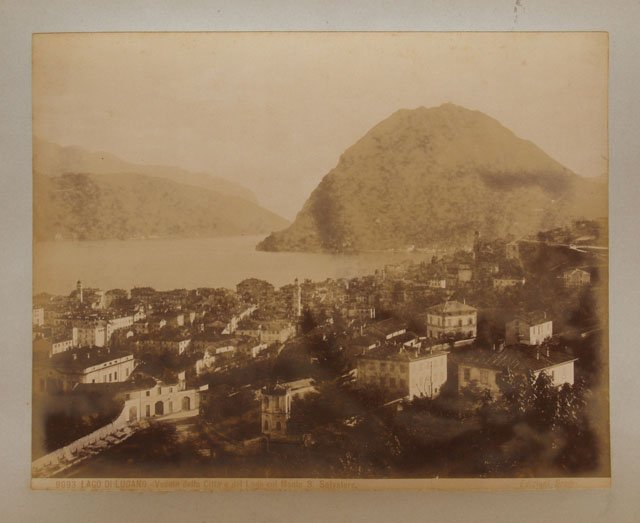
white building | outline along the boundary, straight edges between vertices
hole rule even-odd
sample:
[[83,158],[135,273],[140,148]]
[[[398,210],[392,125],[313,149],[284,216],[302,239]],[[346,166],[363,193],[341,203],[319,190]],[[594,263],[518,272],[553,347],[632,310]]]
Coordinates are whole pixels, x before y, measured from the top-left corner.
[[447,380],[447,351],[402,346],[400,347],[386,345],[372,349],[358,358],[357,367],[357,383],[360,388],[377,387],[382,389],[394,398],[435,397],[440,393],[442,387]]
[[45,322],[45,312],[43,307],[34,307],[32,310],[32,324],[35,326],[43,326]]
[[461,390],[473,384],[477,385],[479,388],[489,390],[495,398],[501,394],[499,379],[500,374],[509,370],[515,374],[525,375],[530,371],[536,379],[542,371],[551,378],[552,384],[559,387],[566,383],[574,384],[574,362],[578,359],[561,351],[538,350],[532,347],[508,347],[502,350],[491,351],[493,350],[480,349],[469,351],[463,355],[459,355],[458,372],[458,389]]
[[427,309],[427,336],[434,339],[453,337],[453,338],[472,339],[477,336],[477,309],[466,304],[456,301],[446,301],[446,302],[436,305]]
[[89,348],[77,348],[53,355],[47,361],[44,365],[34,365],[34,377],[36,390],[42,392],[65,391],[72,390],[76,384],[97,384],[120,383],[126,381],[134,370],[136,364],[132,354],[112,351],[102,348],[93,347]]
[[493,289],[500,290],[506,288],[520,286],[525,284],[525,277],[516,278],[518,277],[501,276],[503,277],[493,277]]
[[196,389],[187,390],[183,371],[177,384],[167,384],[159,382],[152,388],[132,391],[126,394],[124,407],[127,411],[129,421],[136,421],[140,419],[166,415],[178,412],[199,410],[200,398]]
[[275,385],[275,386],[263,388],[261,392],[261,419],[262,433],[271,437],[281,437],[286,436],[288,420],[290,419],[292,402],[296,399],[305,397],[307,395],[316,391],[312,379],[307,378],[299,380]]
[[505,324],[505,341],[506,345],[524,344],[527,345],[538,345],[547,339],[552,337],[553,331],[553,324],[552,320],[548,318],[545,312],[537,311],[531,313],[520,315]]
[[80,321],[74,323],[72,330],[73,347],[105,347],[108,341],[107,332],[107,326],[105,322],[101,321]]
[[51,355],[57,354],[73,349],[73,338],[61,338],[53,341],[51,345]]
[[575,268],[570,270],[565,271],[562,276],[564,283],[565,287],[578,287],[590,284],[591,280],[591,276],[589,272],[578,268]]

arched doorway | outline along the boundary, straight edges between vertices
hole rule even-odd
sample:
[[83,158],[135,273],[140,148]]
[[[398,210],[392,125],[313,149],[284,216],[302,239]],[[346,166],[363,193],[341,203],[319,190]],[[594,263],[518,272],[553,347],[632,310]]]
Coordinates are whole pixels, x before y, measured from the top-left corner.
[[155,415],[163,415],[164,413],[164,405],[162,401],[157,401],[155,404],[154,411]]
[[131,406],[129,409],[129,422],[133,422],[137,420],[137,407],[135,406]]
[[188,396],[184,396],[181,401],[181,408],[184,412],[185,411],[191,410],[190,399]]

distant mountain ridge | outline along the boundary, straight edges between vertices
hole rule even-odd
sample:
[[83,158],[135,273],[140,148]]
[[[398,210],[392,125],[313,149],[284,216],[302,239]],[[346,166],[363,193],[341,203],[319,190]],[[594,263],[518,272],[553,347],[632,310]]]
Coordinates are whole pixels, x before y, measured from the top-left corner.
[[190,171],[177,167],[158,165],[145,165],[128,162],[110,153],[89,151],[77,146],[61,146],[34,136],[33,145],[33,171],[48,176],[58,176],[69,173],[108,174],[132,173],[166,179],[179,183],[196,186],[245,199],[252,202],[257,203],[256,195],[248,188],[219,176],[215,176],[210,174]]
[[286,226],[286,220],[248,200],[211,190],[135,173],[93,174],[78,173],[52,177],[34,173],[34,237],[37,241],[58,239],[91,240],[166,237],[180,238],[229,236],[265,234],[271,230]]
[[522,139],[490,116],[452,104],[437,107],[398,111],[378,124],[341,156],[337,166],[326,175],[308,199],[294,221],[287,229],[273,233],[258,245],[258,249],[270,251],[305,251],[346,252],[469,243],[476,229],[487,237],[528,234],[566,223],[572,219],[607,216],[607,183],[602,181],[581,177],[561,165],[532,143]]

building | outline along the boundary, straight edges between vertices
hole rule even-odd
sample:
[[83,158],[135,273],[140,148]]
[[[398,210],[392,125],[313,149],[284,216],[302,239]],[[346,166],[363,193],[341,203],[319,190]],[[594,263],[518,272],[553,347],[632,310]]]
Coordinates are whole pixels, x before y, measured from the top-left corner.
[[316,391],[312,379],[307,378],[263,388],[261,392],[261,421],[262,433],[271,437],[284,437],[287,432],[287,426],[291,413],[291,407],[293,400],[304,397],[307,395]]
[[552,337],[553,331],[553,323],[551,319],[547,318],[546,312],[536,311],[530,313],[519,315],[512,320],[506,323],[505,330],[505,341],[506,345],[524,344],[525,345],[538,345],[547,339]]
[[73,348],[73,341],[72,337],[68,336],[63,336],[58,338],[54,338],[51,343],[51,355],[59,354],[60,353],[65,352]]
[[200,398],[197,389],[186,389],[185,372],[180,372],[178,383],[174,384],[166,384],[158,381],[155,386],[145,389],[131,391],[126,393],[124,407],[127,413],[128,419],[131,422],[146,418],[163,416],[178,412],[198,412],[200,403]]
[[518,241],[512,241],[507,243],[505,247],[505,255],[508,260],[519,260],[519,245]]
[[447,279],[444,277],[435,277],[437,278],[432,278],[427,281],[427,284],[429,288],[436,289],[446,289],[447,285]]
[[507,288],[519,286],[525,284],[525,277],[503,276],[498,276],[493,278],[493,288],[497,290],[501,290]]
[[32,310],[32,325],[40,327],[44,326],[45,320],[45,312],[43,307],[34,307]]
[[34,382],[35,390],[39,392],[49,392],[70,391],[78,384],[96,384],[119,383],[126,381],[133,371],[136,365],[133,355],[129,353],[112,351],[97,347],[75,348],[52,356],[46,360],[34,361]]
[[253,305],[246,308],[240,312],[231,316],[229,320],[226,324],[222,334],[227,334],[227,335],[235,333],[241,321],[247,318],[257,310],[257,306]]
[[483,389],[490,391],[494,397],[500,395],[499,376],[508,371],[523,375],[531,372],[536,379],[541,372],[547,373],[554,386],[560,386],[566,383],[574,384],[574,362],[578,359],[561,351],[543,351],[530,347],[508,347],[502,350],[492,350],[482,349],[470,350],[456,356],[458,371],[458,389],[461,390],[473,384]]
[[109,319],[107,325],[107,339],[109,339],[114,332],[118,330],[130,328],[134,322],[134,315],[125,315],[127,316],[114,317]]
[[467,283],[471,281],[473,277],[473,272],[470,266],[466,264],[459,264],[453,268],[453,272],[458,283]]
[[296,334],[296,328],[294,324],[285,320],[276,320],[265,322],[259,322],[248,320],[244,320],[238,327],[234,333],[240,336],[247,336],[258,340],[269,345],[275,343],[283,343]]
[[98,320],[82,320],[74,322],[72,330],[73,347],[105,347],[108,341],[107,332],[107,327],[106,322]]
[[191,338],[177,334],[175,335],[161,336],[159,337],[151,335],[142,335],[146,337],[139,339],[137,343],[139,347],[156,351],[164,352],[165,351],[177,353],[179,356],[188,350],[191,344]]
[[474,339],[477,335],[477,309],[464,303],[456,301],[446,301],[446,302],[436,305],[427,309],[427,336],[434,339],[447,338]]
[[447,351],[425,348],[389,345],[384,345],[372,349],[357,358],[357,383],[360,388],[379,387],[394,399],[420,397],[436,398],[447,379]]
[[366,330],[366,334],[373,335],[381,341],[388,341],[404,334],[407,332],[407,324],[401,320],[394,318],[387,318],[387,319],[376,322],[369,325]]
[[584,270],[578,268],[574,268],[563,272],[562,277],[565,287],[580,287],[591,283],[591,277],[590,273]]

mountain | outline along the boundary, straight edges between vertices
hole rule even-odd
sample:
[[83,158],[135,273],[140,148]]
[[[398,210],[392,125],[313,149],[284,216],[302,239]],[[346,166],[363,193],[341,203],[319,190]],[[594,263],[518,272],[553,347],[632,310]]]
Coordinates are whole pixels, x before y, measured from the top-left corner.
[[86,240],[121,239],[148,237],[203,237],[251,234],[265,234],[270,231],[288,225],[286,220],[248,200],[208,189],[175,182],[168,179],[147,176],[136,173],[89,174],[80,173],[57,176],[46,176],[36,172],[34,176],[34,236],[35,240],[68,239]]
[[203,173],[192,172],[176,167],[153,165],[143,165],[130,163],[111,154],[103,152],[92,152],[76,146],[62,146],[34,137],[33,148],[34,152],[33,163],[34,172],[50,176],[57,176],[69,173],[109,174],[132,173],[166,179],[176,182],[212,190],[225,194],[242,198],[257,203],[255,195],[247,188],[221,177]]
[[451,104],[437,107],[398,111],[377,125],[342,155],[336,167],[326,175],[310,196],[290,227],[267,236],[256,248],[269,251],[309,251],[344,252],[469,244],[476,229],[485,237],[512,235],[519,236],[559,225],[579,217],[589,218],[607,215],[607,186],[602,181],[580,177],[561,165],[532,143],[518,137],[494,119],[482,113]]

